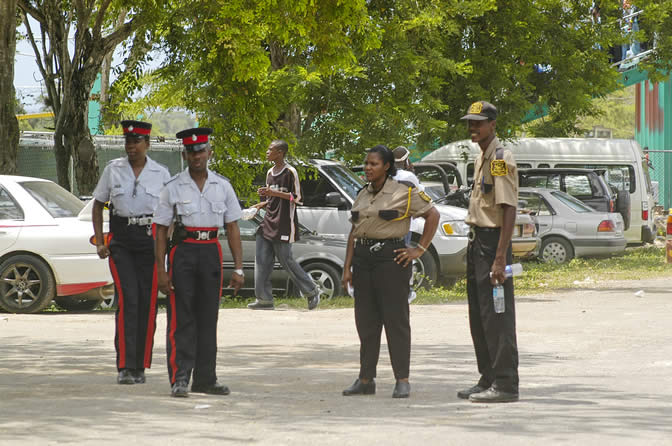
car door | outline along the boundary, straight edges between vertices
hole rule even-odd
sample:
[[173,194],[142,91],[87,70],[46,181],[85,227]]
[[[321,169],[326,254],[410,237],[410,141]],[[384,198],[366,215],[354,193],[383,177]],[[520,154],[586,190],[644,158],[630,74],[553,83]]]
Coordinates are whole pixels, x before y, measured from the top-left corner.
[[523,212],[529,212],[536,216],[535,217],[538,229],[538,237],[541,238],[551,231],[553,224],[554,213],[552,209],[543,198],[540,194],[534,193],[527,193],[521,192],[519,195],[519,210]]
[[0,254],[3,254],[11,249],[11,247],[15,244],[22,229],[24,221],[24,214],[22,209],[5,188],[0,185]]
[[561,190],[578,199],[595,210],[605,212],[610,212],[610,197],[605,195],[605,191],[601,189],[601,185],[597,182],[597,178],[592,178],[586,174],[568,174],[563,174],[563,185]]
[[301,180],[301,189],[303,197],[303,204],[297,208],[299,222],[311,230],[320,234],[339,235],[348,234],[351,228],[350,215],[351,202],[346,197],[322,172],[318,171],[314,176]]

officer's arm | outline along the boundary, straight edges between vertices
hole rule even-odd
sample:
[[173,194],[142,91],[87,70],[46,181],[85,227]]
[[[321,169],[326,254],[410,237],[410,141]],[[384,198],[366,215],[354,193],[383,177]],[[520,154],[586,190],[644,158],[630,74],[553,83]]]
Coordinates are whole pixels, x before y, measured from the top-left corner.
[[166,270],[167,233],[168,231],[168,226],[156,224],[155,258],[157,268],[158,284],[159,290],[164,294],[169,295],[172,288],[172,284]]
[[495,258],[492,268],[492,279],[502,284],[506,279],[504,272],[506,264],[506,255],[512,238],[516,215],[516,207],[511,205],[501,204],[503,212],[503,218],[501,230]]
[[105,244],[103,232],[103,215],[104,203],[94,199],[94,202],[92,210],[92,219],[94,232],[97,251],[100,258],[106,258],[109,254],[109,250]]
[[436,233],[438,226],[440,218],[440,214],[435,207],[431,207],[426,213],[422,215],[425,220],[423,232],[419,241],[419,245],[420,245],[426,249],[431,243],[431,241]]
[[352,261],[354,254],[354,237],[353,233],[354,227],[353,225],[349,234],[346,251],[346,255],[342,277],[342,282],[343,288],[347,291],[350,284],[352,280],[352,274],[351,269]]
[[242,258],[242,246],[239,227],[237,221],[237,220],[225,224],[226,228],[226,233],[229,247],[231,251],[234,261],[235,269],[242,269],[243,265]]

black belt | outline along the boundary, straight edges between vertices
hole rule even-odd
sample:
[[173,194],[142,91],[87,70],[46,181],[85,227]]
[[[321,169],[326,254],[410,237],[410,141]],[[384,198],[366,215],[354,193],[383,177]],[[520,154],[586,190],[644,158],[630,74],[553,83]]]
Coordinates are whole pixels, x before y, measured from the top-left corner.
[[186,239],[192,239],[198,241],[202,240],[207,241],[212,240],[217,238],[218,232],[217,230],[211,230],[205,231],[186,231]]
[[112,215],[112,219],[116,220],[123,224],[129,225],[148,226],[153,223],[153,215],[148,215],[129,217],[125,217],[116,215]]
[[499,227],[485,227],[471,226],[471,230],[472,229],[477,232],[495,232],[500,231],[501,228]]
[[404,238],[397,238],[379,239],[375,239],[359,238],[355,240],[359,244],[365,246],[371,246],[380,243],[380,244],[389,243],[397,243],[404,242]]

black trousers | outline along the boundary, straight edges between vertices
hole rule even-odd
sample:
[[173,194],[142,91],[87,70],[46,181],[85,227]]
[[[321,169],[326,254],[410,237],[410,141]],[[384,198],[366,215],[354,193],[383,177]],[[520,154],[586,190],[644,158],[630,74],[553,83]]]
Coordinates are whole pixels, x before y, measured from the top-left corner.
[[193,370],[193,384],[203,386],[214,384],[216,380],[217,326],[223,276],[221,250],[218,239],[203,243],[185,241],[172,248],[169,255],[170,268],[169,272],[174,289],[170,294],[167,309],[167,359],[170,384],[180,381],[189,382]]
[[[501,390],[517,393],[519,381],[518,372],[518,354],[515,323],[515,309],[513,279],[509,277],[504,284],[505,294],[505,313],[495,313],[489,274],[494,261],[499,240],[499,231],[485,231],[474,228],[475,237],[468,243],[467,282],[470,327],[480,375],[479,385],[486,388],[492,385]],[[507,264],[511,264],[512,260],[511,246],[508,247],[506,258]]]
[[371,252],[370,247],[356,243],[353,260],[353,276],[355,321],[360,340],[360,369],[359,378],[376,378],[376,369],[379,357],[381,340],[381,332],[384,325],[394,375],[397,380],[409,377],[411,338],[408,297],[409,293],[409,283],[412,272],[411,266],[403,267],[394,261],[394,249],[404,248],[403,242],[395,243],[387,243],[378,252]]
[[147,235],[147,226],[127,225],[125,227],[115,228],[110,243],[109,265],[115,284],[115,291],[117,300],[115,342],[118,369],[143,369],[151,366],[154,337],[156,326],[157,302],[157,274],[154,256],[154,235]]

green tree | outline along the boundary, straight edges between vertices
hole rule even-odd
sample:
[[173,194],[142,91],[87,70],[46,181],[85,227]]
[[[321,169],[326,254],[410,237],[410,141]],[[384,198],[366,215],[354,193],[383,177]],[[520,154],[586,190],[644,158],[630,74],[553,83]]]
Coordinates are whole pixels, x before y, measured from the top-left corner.
[[[149,25],[155,8],[160,7],[160,2],[150,1],[131,2],[127,0],[91,0],[87,1],[39,0],[18,0],[18,5],[22,12],[29,40],[33,48],[48,97],[49,105],[54,113],[55,126],[54,133],[54,148],[58,173],[58,183],[71,190],[68,172],[70,157],[74,160],[75,174],[80,193],[89,194],[95,186],[98,179],[98,162],[88,126],[88,102],[91,89],[104,59],[122,42]],[[28,17],[39,23],[39,30],[33,30]],[[144,43],[145,33],[139,32],[135,40]],[[132,6],[133,14],[121,15],[122,11],[129,10]],[[74,39],[72,45],[67,44],[70,38]]]
[[0,173],[7,174],[15,174],[17,167],[17,156],[19,137],[18,122],[15,116],[16,94],[14,87],[14,61],[16,45],[17,13],[16,0],[3,0],[0,5],[0,53],[0,141],[2,145],[0,152]]

